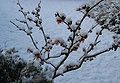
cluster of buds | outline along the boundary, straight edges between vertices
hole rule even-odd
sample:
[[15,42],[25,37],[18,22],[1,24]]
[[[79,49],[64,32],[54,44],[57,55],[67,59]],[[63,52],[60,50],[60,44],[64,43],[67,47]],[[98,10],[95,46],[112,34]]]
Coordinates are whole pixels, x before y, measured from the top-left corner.
[[49,39],[47,43],[47,45],[46,45],[42,48],[46,51],[44,52],[50,52],[50,49],[51,51],[54,45],[59,45],[65,48],[67,47],[67,45],[65,41],[61,38],[52,38],[54,39]]
[[[36,12],[33,13],[33,10],[32,13],[35,17],[34,19],[30,16],[27,17],[28,20],[34,22],[38,28],[39,26],[40,28],[42,21],[41,17],[40,19],[40,14],[39,13],[37,9]],[[34,11],[35,11],[35,10],[34,9]],[[35,13],[35,14],[34,15],[34,13]]]
[[49,41],[48,43],[52,45],[59,45],[60,43],[60,46],[65,47],[66,47],[66,42],[61,38],[54,38],[50,40]]
[[49,43],[47,45],[43,47],[44,50],[49,52],[53,47],[53,45]]
[[79,66],[79,61],[74,61],[76,62],[70,61],[72,62],[68,62],[63,65],[67,70],[72,69],[70,68],[75,68]]
[[31,12],[35,17],[39,17],[40,15],[39,13],[41,9],[40,3],[42,2],[39,2],[37,7]]
[[[40,17],[40,12],[41,6],[40,5],[41,1],[36,8],[31,12],[24,12],[22,8],[19,10],[19,11],[23,13],[26,19],[31,22],[36,23],[34,24],[38,27],[41,27],[42,19]],[[21,6],[20,5],[20,7],[21,7]],[[26,22],[26,21],[25,20],[25,22]]]
[[23,10],[23,8],[19,2],[16,4],[20,7],[19,12],[20,12],[24,14],[24,16],[26,16],[31,13],[29,11],[27,12]]
[[40,10],[41,8],[40,3],[42,2],[39,2],[37,7],[31,12],[27,11],[24,10],[19,1],[18,2],[17,4],[20,8],[19,13],[20,11],[23,15],[25,19],[21,21],[22,20],[15,19],[21,23],[24,23],[27,27],[27,29],[24,29],[18,26],[16,24],[12,22],[15,26],[17,26],[17,29],[18,27],[20,31],[21,30],[25,32],[26,32],[27,35],[31,35],[32,33],[32,31],[30,31],[34,28],[29,26],[29,22],[31,22],[35,23],[36,27],[39,27],[40,30],[42,27],[41,22],[42,24],[42,19],[40,17]]
[[96,31],[96,35],[102,35],[102,33],[101,29],[97,29]]
[[36,59],[41,59],[41,54],[39,50],[34,50],[33,53]]
[[88,31],[84,30],[80,29],[82,30],[77,30],[76,35],[75,43],[77,41],[81,42],[84,42],[86,38],[87,40],[88,36]]
[[72,23],[70,25],[68,21],[68,23],[66,22],[68,25],[68,30],[70,30],[70,32],[75,32],[79,29],[80,30],[81,29],[79,25],[80,24],[80,20],[78,23],[78,21],[74,24],[73,25],[71,20],[70,22]]
[[69,27],[67,29],[71,31],[69,32],[74,32],[78,29],[80,29],[79,24],[80,24],[80,20],[77,20],[75,24],[73,24],[72,19],[69,17],[65,17],[67,16],[63,13],[58,13],[58,11],[55,15],[57,23],[60,24],[60,23],[64,23]]
[[66,17],[67,16],[63,13],[57,13],[59,12],[55,13],[56,20],[58,24],[63,23],[61,22],[65,22],[64,21]]
[[29,21],[33,21],[33,20],[32,16],[28,15],[27,14],[27,18]]
[[32,18],[32,16],[31,15],[27,15],[27,19],[31,22],[34,22],[38,28],[39,26],[40,28],[41,22],[42,24],[42,19],[39,17]]
[[89,61],[95,60],[93,59],[97,57],[89,57],[91,58],[86,58],[85,57],[84,62]]
[[40,58],[41,60],[42,55],[38,49],[35,49],[35,50],[32,48],[28,48],[27,51],[28,53],[32,53],[34,55],[35,59],[39,60]]
[[36,18],[35,17],[34,22],[38,28],[39,26],[40,28],[42,21],[42,19],[40,18]]
[[[68,38],[68,42],[72,42],[73,40],[73,46],[71,47],[71,51],[76,51],[79,47],[81,42],[82,42],[86,41],[84,40],[88,38],[88,31],[82,30],[77,30],[75,34],[74,41],[73,38],[73,32]],[[71,43],[70,44],[71,46]],[[68,47],[69,49],[69,46]]]
[[66,68],[67,70],[73,68],[75,68],[79,66],[78,64],[70,64],[66,66]]

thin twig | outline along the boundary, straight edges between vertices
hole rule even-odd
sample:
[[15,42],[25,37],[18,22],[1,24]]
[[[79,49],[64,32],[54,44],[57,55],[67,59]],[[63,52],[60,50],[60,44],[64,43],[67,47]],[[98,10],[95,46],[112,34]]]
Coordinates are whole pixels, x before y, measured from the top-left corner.
[[[108,52],[114,48],[112,47],[110,47],[104,50],[91,55],[87,56],[83,55],[82,57],[81,55],[80,61],[78,66],[74,66],[65,70],[64,72],[63,70],[63,73],[67,73],[67,72],[79,69],[83,64],[84,60],[88,58],[93,58],[106,52]],[[55,75],[55,77],[53,77],[53,79],[57,77],[61,75],[62,74],[59,74]]]
[[98,23],[92,27],[88,32],[89,33],[91,33],[93,29],[97,27]]
[[[36,44],[31,34],[29,34],[29,36],[32,41],[32,42],[36,49],[39,49]],[[22,28],[20,27],[16,24],[14,22],[10,21],[11,23],[19,29]],[[26,29],[21,30],[23,31],[27,34],[28,33],[24,30]]]

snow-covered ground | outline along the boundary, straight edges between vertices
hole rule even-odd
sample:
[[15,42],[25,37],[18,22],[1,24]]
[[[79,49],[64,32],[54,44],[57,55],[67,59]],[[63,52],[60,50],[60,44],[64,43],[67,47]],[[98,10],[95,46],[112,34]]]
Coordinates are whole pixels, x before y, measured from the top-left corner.
[[[64,76],[61,76],[55,79],[55,83],[119,83],[120,81],[120,58],[120,50],[119,48],[116,52],[112,51],[108,53],[106,53],[101,56],[99,56],[94,60],[93,61],[84,63],[80,69],[64,74]],[[24,56],[26,48],[32,46],[31,43],[31,42],[27,36],[22,32],[21,32],[14,27],[9,21],[12,20],[14,20],[14,18],[18,18],[22,17],[19,15],[22,15],[18,12],[18,8],[16,4],[17,3],[16,1],[18,0],[1,0],[0,3],[0,46],[3,47],[17,47],[17,49],[21,50],[22,57],[23,57],[26,59],[30,57],[30,56]],[[48,34],[52,37],[62,37],[65,39],[69,32],[67,32],[66,26],[61,24],[59,26],[55,21],[54,13],[57,11],[63,12],[67,14],[66,15],[70,16],[74,20],[76,20],[82,16],[82,14],[75,11],[76,7],[77,7],[85,1],[83,0],[42,0],[42,10],[43,25],[46,32]],[[102,39],[104,41],[101,46],[95,49],[98,50],[104,48],[110,44],[112,40],[111,38],[112,34],[110,32],[106,31],[104,33],[105,36],[101,37],[101,41]],[[26,9],[30,9],[30,10],[36,6],[38,0],[21,0],[23,4],[23,5]],[[92,19],[88,19],[83,23],[82,27],[86,28],[86,29],[91,26],[94,23]],[[41,42],[44,42],[41,37],[42,36],[36,35],[38,34],[36,31],[35,35],[36,39],[34,40],[38,41],[39,40],[40,41],[39,45],[41,48],[42,44]],[[92,37],[90,37],[88,42],[90,42],[92,41]],[[79,54],[80,54],[80,52],[76,53]]]

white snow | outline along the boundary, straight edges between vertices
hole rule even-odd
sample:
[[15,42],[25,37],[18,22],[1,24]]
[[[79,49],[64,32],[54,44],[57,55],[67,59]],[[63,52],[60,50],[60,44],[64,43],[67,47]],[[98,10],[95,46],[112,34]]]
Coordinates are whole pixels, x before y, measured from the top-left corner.
[[77,20],[76,23],[76,25],[80,24],[80,20]]
[[41,52],[37,49],[36,48],[33,52],[34,55],[39,54]]
[[59,13],[60,17],[66,17],[65,13]]
[[69,27],[71,27],[72,31],[75,31],[77,27],[77,25],[73,24]]
[[82,37],[88,36],[88,31],[85,29],[81,29],[80,34]]
[[72,24],[72,19],[69,17],[68,16],[65,20],[66,23],[68,24]]
[[[112,51],[108,53],[103,54],[102,56],[99,56],[94,60],[90,62],[89,61],[83,64],[81,68],[77,70],[64,74],[64,76],[61,76],[55,79],[54,82],[57,83],[116,83],[120,82],[120,57],[120,50],[119,48],[116,52]],[[32,57],[33,56],[28,56],[26,48],[31,47],[33,47],[31,41],[27,35],[22,32],[18,30],[8,21],[13,20],[15,19],[13,18],[23,18],[23,16],[16,10],[18,10],[18,6],[16,5],[17,1],[18,0],[1,0],[0,7],[0,47],[8,48],[12,47],[16,47],[19,51],[21,55],[21,57],[25,58],[26,60]],[[71,17],[74,22],[83,16],[82,15],[82,14],[75,11],[76,7],[83,3],[84,0],[42,0],[42,10],[41,8],[42,15],[41,15],[43,22],[43,26],[45,30],[46,33],[50,34],[51,37],[56,38],[61,37],[65,40],[68,37],[69,33],[69,32],[64,24],[60,24],[58,25],[55,20],[54,13],[57,11],[64,12],[67,16]],[[103,33],[104,36],[100,37],[101,40],[105,42],[98,44],[98,46],[93,52],[93,53],[98,51],[106,47],[111,44],[113,33],[109,32],[106,29]],[[37,2],[40,0],[21,0],[24,7],[28,10],[32,11],[35,6],[37,6]],[[86,18],[84,22],[83,23],[81,28],[84,28],[83,33],[84,31],[83,36],[84,34],[86,35],[87,34],[86,31],[87,29],[91,28],[92,24],[94,23],[93,20]],[[35,40],[35,41],[39,41],[38,46],[41,47],[45,44],[41,43],[45,41],[41,39],[44,37],[40,36],[41,35],[37,30],[36,32],[32,34],[36,37]],[[70,56],[67,61],[74,61],[78,59],[77,57],[82,55],[83,53],[82,51],[78,51],[71,54],[71,58]],[[89,43],[93,41],[93,39],[96,35],[93,33],[94,34],[90,34],[86,42],[87,43]],[[60,51],[58,48],[56,51]],[[63,73],[62,72],[61,69],[59,72]],[[83,47],[82,45],[81,48]]]
[[31,35],[32,33],[33,32],[29,29],[26,30],[27,35]]

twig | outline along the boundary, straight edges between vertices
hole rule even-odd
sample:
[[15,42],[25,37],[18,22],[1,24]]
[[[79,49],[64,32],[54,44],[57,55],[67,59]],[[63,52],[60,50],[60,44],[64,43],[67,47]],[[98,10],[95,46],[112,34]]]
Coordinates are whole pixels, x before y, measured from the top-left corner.
[[78,26],[76,30],[80,28],[79,27],[81,26],[81,24],[83,21],[87,16],[90,11],[100,3],[105,0],[101,0],[98,2],[90,8],[89,8],[87,12],[86,10],[86,12],[78,25]]
[[[31,34],[29,34],[29,36],[32,41],[32,42],[36,49],[39,49],[36,44]],[[10,21],[11,23],[19,29],[22,28],[20,27],[16,24],[14,22]],[[26,33],[28,33],[24,30],[26,29],[21,30],[24,31]]]
[[[71,44],[69,48],[68,47],[68,52],[61,62],[58,64],[55,70],[53,77],[53,80],[56,76],[56,73],[59,68],[65,61],[68,57],[71,52],[71,48],[74,44],[74,40],[76,35],[75,35],[77,30],[79,30],[81,25],[81,24],[85,18],[88,14],[90,10],[91,10],[96,6],[103,1],[105,0],[100,0],[100,1],[91,7],[86,13],[81,20],[76,29],[73,33],[73,36]],[[66,24],[65,21],[64,23]]]
[[93,29],[97,27],[98,23],[92,27],[88,32],[89,33],[91,33]]
[[[85,59],[89,58],[93,58],[99,55],[109,51],[113,49],[113,47],[110,47],[104,50],[91,55],[87,56],[84,55],[79,59],[80,61],[78,66],[74,66],[65,70],[64,72],[63,70],[63,73],[67,73],[67,72],[79,69],[82,65],[85,60]],[[53,79],[61,75],[62,74],[58,74],[54,76]]]
[[102,33],[102,32],[104,29],[103,27],[98,34],[94,42],[97,42],[98,39]]

